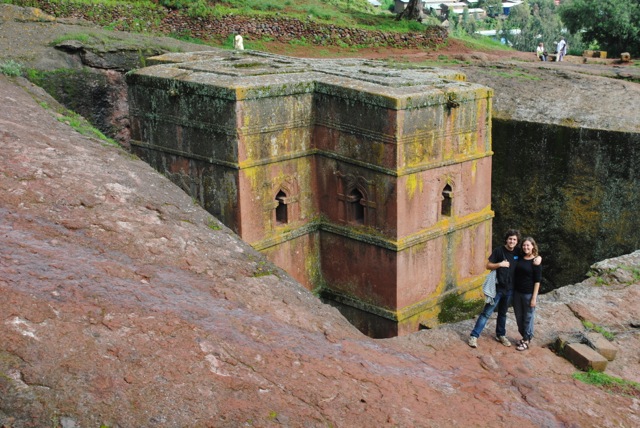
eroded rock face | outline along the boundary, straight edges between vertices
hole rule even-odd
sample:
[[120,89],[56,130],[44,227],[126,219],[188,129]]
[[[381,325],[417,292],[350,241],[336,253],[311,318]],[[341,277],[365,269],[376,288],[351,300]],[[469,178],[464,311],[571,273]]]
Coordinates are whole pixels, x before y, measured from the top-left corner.
[[[465,345],[473,320],[393,339],[373,340],[361,334],[340,316],[262,258],[161,175],[118,148],[81,136],[40,106],[34,98],[56,103],[21,80],[30,92],[0,76],[0,103],[13,107],[0,109],[0,410],[0,425],[12,427],[37,426],[219,426],[522,426],[639,426],[640,402],[637,397],[610,394],[572,379],[575,368],[546,347],[559,333],[584,330],[576,311],[618,334],[614,341],[620,352],[608,366],[607,373],[640,382],[638,311],[640,288],[636,277],[615,272],[638,271],[640,254],[635,253],[622,261],[611,260],[600,279],[556,290],[540,299],[534,347],[522,354],[493,340],[494,321],[489,322],[476,350]],[[518,340],[512,314],[507,325],[509,339]]]
[[640,133],[589,129],[537,123],[495,119],[492,123],[493,138],[492,207],[496,213],[493,223],[494,242],[502,238],[502,232],[517,223],[525,234],[532,234],[540,245],[542,254],[548,255],[542,286],[545,292],[563,285],[582,280],[590,265],[598,260],[631,252],[640,247],[640,234],[634,233],[640,226],[640,219],[636,214],[640,208],[640,182],[637,178],[640,167],[640,156],[635,154],[640,143]]
[[186,43],[169,38],[150,37],[106,30],[80,19],[57,19],[39,9],[18,7],[13,5],[1,4],[0,9],[0,53],[3,60],[13,60],[32,70],[29,77],[68,108],[90,120],[100,131],[126,146],[129,140],[129,123],[124,74],[128,71],[145,65],[146,58],[170,51],[179,51],[187,49],[194,51],[210,49],[206,46]]

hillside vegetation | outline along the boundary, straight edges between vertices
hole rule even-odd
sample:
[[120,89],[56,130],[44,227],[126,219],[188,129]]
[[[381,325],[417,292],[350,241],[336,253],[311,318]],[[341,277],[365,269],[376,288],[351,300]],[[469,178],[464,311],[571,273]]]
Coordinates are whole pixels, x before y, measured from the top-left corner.
[[158,28],[160,18],[169,13],[178,13],[192,18],[205,19],[227,16],[237,16],[258,18],[273,17],[287,17],[348,27],[402,32],[423,30],[425,26],[417,22],[397,21],[394,15],[386,10],[372,7],[366,0],[282,0],[239,0],[217,1],[193,0],[167,0],[151,1],[105,0],[92,1],[82,0],[27,0],[7,1],[2,2],[25,6],[37,7],[52,12],[56,16],[68,16],[81,14],[102,25],[124,30],[139,31],[152,31]]
[[[209,2],[202,0],[170,0],[148,1],[107,0],[99,1],[71,0],[26,0],[8,1],[3,2],[23,6],[36,7],[58,18],[82,18],[108,29],[142,33],[167,35],[182,40],[222,47],[232,47],[231,22],[250,21],[260,27],[262,22],[295,22],[313,29],[311,36],[298,31],[275,35],[263,32],[245,33],[245,48],[270,51],[268,44],[278,42],[298,46],[329,45],[351,51],[376,47],[411,48],[433,48],[446,42],[447,32],[434,17],[423,22],[396,20],[396,16],[388,10],[389,0],[380,8],[374,8],[365,0],[272,0],[268,1],[252,0],[234,0]],[[484,36],[471,36],[463,31],[457,31],[451,36],[479,49],[509,49]],[[348,34],[337,34],[336,28],[350,29]],[[228,22],[221,27],[216,24],[222,21]],[[426,33],[429,43],[423,42]]]

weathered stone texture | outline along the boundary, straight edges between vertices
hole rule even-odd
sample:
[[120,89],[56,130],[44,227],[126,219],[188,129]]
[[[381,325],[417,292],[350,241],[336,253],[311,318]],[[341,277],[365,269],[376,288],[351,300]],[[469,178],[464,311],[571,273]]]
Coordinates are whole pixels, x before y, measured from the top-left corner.
[[[515,120],[493,119],[493,138],[494,150],[492,186],[493,191],[492,206],[498,216],[494,220],[495,242],[502,232],[513,225],[518,225],[523,233],[532,234],[540,246],[541,252],[552,256],[545,259],[543,273],[543,288],[546,292],[558,285],[580,280],[591,264],[608,256],[628,253],[640,247],[640,217],[636,214],[640,209],[640,153],[640,135],[638,128],[627,131],[588,129],[575,125],[570,121],[564,124],[545,124]],[[531,213],[523,217],[522,211]]]
[[588,321],[593,323],[597,322],[597,317],[590,311],[589,307],[583,304],[575,302],[571,302],[567,304],[569,309],[573,312],[576,317],[582,321]]

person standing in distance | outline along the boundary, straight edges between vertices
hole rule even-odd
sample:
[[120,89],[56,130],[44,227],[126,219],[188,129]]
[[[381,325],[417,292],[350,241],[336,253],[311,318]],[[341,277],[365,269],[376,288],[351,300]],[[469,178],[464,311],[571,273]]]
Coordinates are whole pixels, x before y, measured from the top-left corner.
[[558,42],[556,51],[557,55],[556,58],[556,62],[558,62],[563,61],[564,57],[566,54],[566,47],[567,45],[565,40],[564,37],[561,37],[559,42]]
[[[496,324],[496,340],[506,346],[512,346],[506,335],[506,326],[507,312],[510,305],[513,291],[514,277],[515,270],[518,260],[521,255],[521,250],[517,247],[520,237],[520,233],[516,230],[508,230],[505,234],[505,244],[494,249],[489,257],[486,268],[490,270],[497,270],[496,275],[497,280],[496,289],[496,295],[493,300],[493,303],[486,303],[476,322],[468,340],[469,347],[477,348],[477,340],[485,327],[488,320],[496,309],[498,313]],[[534,262],[538,265],[542,262],[539,255]]]
[[537,46],[536,50],[536,54],[539,60],[542,61],[547,61],[547,53],[545,50],[544,45],[541,41]]

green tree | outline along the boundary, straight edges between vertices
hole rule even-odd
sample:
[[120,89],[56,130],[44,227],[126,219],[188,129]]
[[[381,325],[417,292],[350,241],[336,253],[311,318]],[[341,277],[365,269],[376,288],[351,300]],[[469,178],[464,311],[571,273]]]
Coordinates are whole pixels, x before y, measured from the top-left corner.
[[623,52],[628,52],[635,57],[640,56],[640,0],[569,0],[560,6],[559,13],[563,21],[571,33],[582,32],[582,38],[587,42],[599,45],[601,49],[605,50],[613,55],[618,55]]
[[481,2],[479,2],[479,7],[485,9],[490,17],[496,17],[502,14],[502,0],[484,0]]
[[[539,42],[543,42],[547,50],[551,52],[555,50],[554,42],[557,42],[562,32],[563,25],[558,14],[553,0],[526,0],[521,4],[512,8],[509,16],[505,22],[503,28],[501,35],[513,45],[513,47],[521,51],[534,51]],[[565,34],[569,46],[577,50],[581,49],[582,45],[579,35],[570,36]]]
[[409,1],[406,7],[402,12],[397,15],[396,20],[400,20],[402,19],[409,20],[413,20],[420,21],[422,18],[423,9],[423,5],[422,0],[409,0]]
[[477,28],[477,24],[475,19],[474,17],[470,15],[468,7],[463,8],[462,21],[462,25],[467,34],[474,34]]
[[528,1],[526,0],[524,2],[517,6],[511,8],[510,13],[504,24],[501,36],[508,44],[519,50],[526,51],[530,50],[530,41],[528,40],[531,17],[531,10]]

